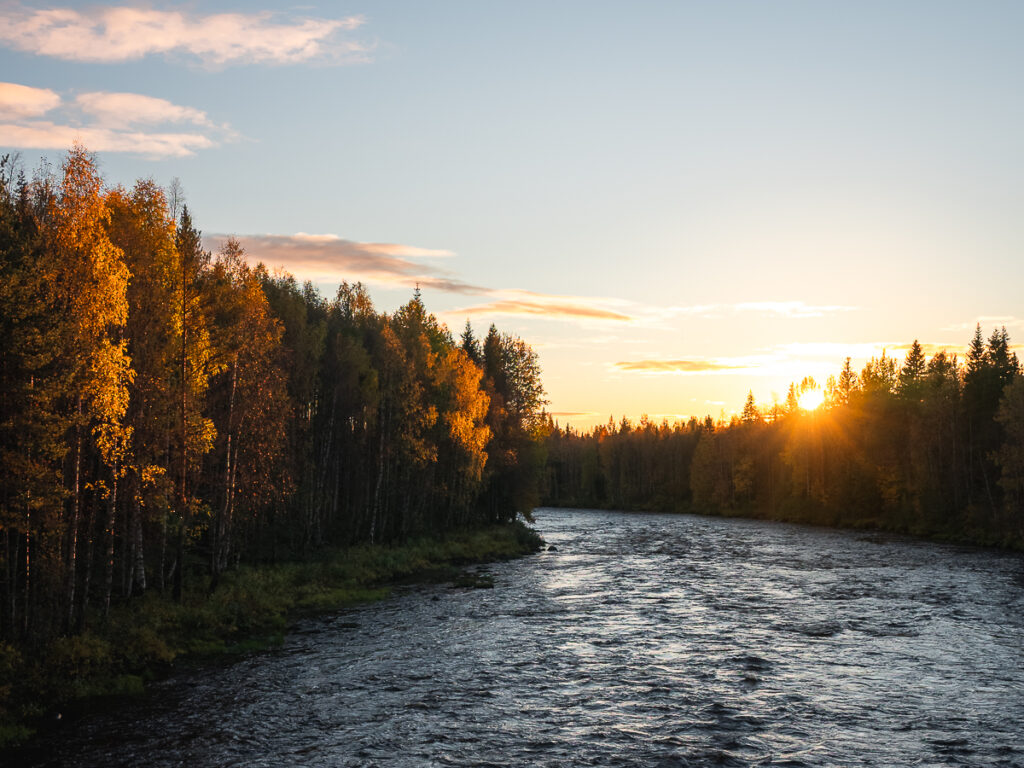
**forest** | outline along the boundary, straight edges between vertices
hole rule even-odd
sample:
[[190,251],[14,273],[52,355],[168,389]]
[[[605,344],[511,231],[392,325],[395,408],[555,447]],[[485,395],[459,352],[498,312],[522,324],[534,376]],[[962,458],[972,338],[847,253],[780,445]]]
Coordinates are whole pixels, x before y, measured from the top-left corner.
[[547,505],[734,515],[834,526],[874,528],[959,541],[1017,547],[1024,547],[1024,375],[1005,328],[995,329],[987,339],[978,325],[963,358],[944,350],[927,357],[916,340],[902,362],[886,354],[870,360],[858,374],[847,357],[842,370],[821,388],[811,377],[790,385],[785,402],[762,407],[750,393],[741,414],[725,420],[691,418],[687,423],[655,423],[645,417],[635,424],[624,418],[584,433],[551,425],[543,502]]
[[168,191],[147,179],[129,188],[106,186],[92,154],[76,145],[58,170],[44,167],[29,176],[11,156],[0,164],[0,565],[0,648],[37,648],[56,637],[74,636],[118,606],[156,592],[176,601],[188,587],[213,591],[224,574],[239,565],[302,557],[328,546],[401,542],[420,536],[512,520],[536,504],[543,464],[544,396],[536,354],[526,343],[493,327],[480,339],[469,324],[458,340],[426,310],[418,292],[393,314],[375,311],[364,285],[343,283],[330,299],[292,277],[250,264],[237,240],[229,239],[218,254],[204,250],[200,230],[174,184]]
[[[984,544],[1024,547],[1024,375],[1004,327],[985,337],[979,324],[962,359],[946,350],[927,356],[916,340],[902,362],[883,353],[856,372],[849,361],[822,387],[809,378],[790,386],[785,402],[762,406],[750,394],[741,414],[727,420],[610,422],[587,433],[560,427],[547,415],[537,355],[524,341],[493,326],[479,338],[468,321],[458,338],[426,310],[418,289],[392,314],[375,310],[365,285],[343,282],[332,297],[258,263],[232,237],[211,254],[178,187],[140,179],[130,188],[106,185],[94,155],[76,145],[57,170],[44,165],[29,175],[10,155],[0,161],[0,686],[0,745],[5,721],[40,715],[45,704],[116,688],[110,680],[151,674],[153,666],[251,631],[277,628],[293,605],[330,607],[339,604],[338,573],[371,591],[390,575],[411,573],[431,562],[422,537],[467,534],[528,515],[536,505],[694,512],[890,530]],[[464,545],[452,537],[445,560],[465,559]],[[318,590],[281,598],[314,580]],[[315,559],[342,550],[345,562]],[[216,616],[203,601],[220,595]],[[244,590],[235,577],[248,568]]]

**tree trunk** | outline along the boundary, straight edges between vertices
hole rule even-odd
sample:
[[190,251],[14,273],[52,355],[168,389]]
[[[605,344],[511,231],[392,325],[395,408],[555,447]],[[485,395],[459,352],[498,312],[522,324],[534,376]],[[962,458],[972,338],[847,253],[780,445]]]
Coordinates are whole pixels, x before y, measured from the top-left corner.
[[[80,510],[80,483],[81,461],[81,428],[80,424],[76,428],[76,441],[71,504],[72,506],[68,532],[68,551],[65,590],[67,605],[65,617],[65,629],[69,631],[73,625],[75,607],[77,544],[78,529]],[[80,422],[82,409],[82,402],[79,398],[77,410]]]
[[15,628],[17,624],[17,584],[19,543],[20,537],[12,534],[11,528],[4,528],[4,551],[6,559],[5,566],[6,608],[7,612],[6,631],[4,635],[14,639],[16,633]]
[[106,617],[109,613],[113,580],[115,544],[115,533],[118,481],[115,466],[111,495],[108,501],[108,508],[107,523],[105,532],[107,537],[106,566],[103,615]]
[[31,577],[31,568],[32,564],[31,551],[31,511],[26,509],[25,552],[25,568],[23,612],[22,616],[23,624],[22,630],[24,635],[27,636],[30,624],[30,609],[31,603],[30,599],[32,582]]
[[184,560],[185,531],[188,517],[186,508],[187,490],[187,461],[188,441],[187,430],[187,393],[188,389],[187,370],[187,336],[188,318],[187,269],[183,259],[182,264],[182,320],[180,361],[181,387],[180,417],[181,441],[180,473],[176,504],[179,516],[179,526],[176,547],[177,568],[174,573],[173,592],[173,599],[178,602],[182,599]]
[[[221,569],[228,568],[230,557],[234,550],[233,537],[233,523],[234,499],[237,482],[237,475],[239,447],[239,440],[236,436],[233,447],[233,455],[231,461],[231,470],[229,480],[229,494],[223,541],[223,555]],[[258,520],[262,521],[262,515]]]
[[132,578],[129,588],[132,594],[143,594],[147,588],[144,552],[144,544],[141,505],[136,498],[132,507],[131,535],[133,542],[133,559]]
[[383,483],[385,466],[384,455],[385,436],[387,420],[386,417],[380,419],[380,431],[378,453],[377,479],[374,494],[370,527],[370,544],[375,543],[377,530],[378,516],[380,511],[381,499],[381,492]]
[[181,601],[183,593],[183,578],[184,562],[185,530],[186,522],[183,510],[176,540],[176,551],[175,562],[173,568],[173,578],[172,597],[177,602]]
[[213,538],[211,556],[211,590],[215,588],[221,571],[226,567],[229,553],[229,531],[231,523],[231,514],[233,499],[233,490],[235,462],[232,455],[233,449],[233,409],[237,387],[237,374],[238,364],[236,355],[232,365],[231,384],[228,413],[226,425],[226,441],[223,495],[223,504],[213,526]]
[[94,492],[90,501],[88,518],[86,524],[87,543],[84,567],[83,579],[78,616],[76,624],[76,631],[80,632],[84,629],[91,588],[91,579],[93,571],[95,544],[95,526],[97,514],[98,495]]

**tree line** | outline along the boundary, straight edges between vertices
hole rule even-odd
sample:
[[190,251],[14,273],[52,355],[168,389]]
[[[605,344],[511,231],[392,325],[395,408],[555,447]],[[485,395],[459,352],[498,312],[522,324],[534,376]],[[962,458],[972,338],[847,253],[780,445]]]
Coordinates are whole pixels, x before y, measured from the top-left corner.
[[76,145],[57,172],[44,168],[29,179],[10,156],[0,163],[0,578],[0,640],[26,645],[78,630],[117,603],[157,590],[175,598],[198,583],[215,589],[220,574],[240,562],[293,557],[330,545],[400,541],[412,536],[510,520],[536,503],[543,463],[544,397],[536,354],[525,342],[492,327],[481,340],[469,324],[458,341],[424,306],[419,293],[393,314],[376,312],[364,285],[343,283],[331,299],[289,276],[250,266],[239,241],[229,238],[218,254],[207,252],[188,206],[148,179],[129,188],[105,186],[92,155]]
[[801,395],[819,386],[811,378],[790,386],[785,402],[761,408],[750,393],[742,412],[728,421],[692,418],[686,423],[612,421],[585,433],[553,425],[549,436],[544,503],[552,505],[728,514],[838,526],[868,527],[1001,545],[1024,546],[1024,375],[1005,328],[995,329],[986,340],[979,324],[962,360],[944,350],[928,357],[916,340],[902,362],[886,354],[870,360],[858,374],[847,357],[842,371],[823,387],[824,402],[816,409],[801,408]]

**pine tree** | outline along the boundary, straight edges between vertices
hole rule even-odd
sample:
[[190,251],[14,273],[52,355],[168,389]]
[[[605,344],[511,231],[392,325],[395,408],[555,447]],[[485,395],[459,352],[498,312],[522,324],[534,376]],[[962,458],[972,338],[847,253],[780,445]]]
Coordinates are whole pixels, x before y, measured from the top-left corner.
[[48,258],[44,239],[45,211],[49,209],[52,190],[45,184],[29,184],[10,155],[0,161],[0,430],[0,582],[0,639],[27,639],[45,632],[48,618],[41,605],[48,593],[60,594],[59,571],[45,569],[45,563],[59,563],[61,558],[52,546],[62,525],[64,496],[62,463],[67,454],[66,421],[62,400],[67,392],[64,372],[57,364],[62,330],[66,321],[47,282]]
[[893,358],[888,357],[884,349],[880,358],[872,357],[865,365],[859,377],[860,388],[865,393],[873,395],[886,395],[891,394],[895,391],[897,379],[896,362]]
[[795,383],[791,382],[788,389],[784,409],[787,414],[791,414],[796,413],[799,409],[799,397]]
[[476,338],[469,320],[467,318],[464,330],[460,337],[461,347],[471,361],[478,365],[482,362],[482,350],[479,342]]
[[838,381],[837,389],[838,397],[838,404],[843,405],[849,404],[851,393],[857,390],[859,386],[859,381],[857,375],[853,370],[851,364],[851,357],[846,357]]
[[1010,352],[1008,335],[1004,331],[994,331],[987,346],[983,340],[979,322],[969,347],[963,386],[963,397],[967,415],[968,439],[967,463],[971,501],[986,506],[989,514],[996,514],[1000,505],[997,497],[999,489],[995,481],[996,471],[992,459],[1001,442],[1001,428],[995,417],[1003,391],[1017,371],[1016,357]]
[[987,356],[984,340],[981,329],[980,323],[977,323],[974,334],[969,344],[966,360],[967,373],[970,375],[984,368]]
[[215,371],[204,303],[203,279],[210,262],[210,253],[202,248],[201,233],[194,226],[188,206],[184,204],[175,235],[175,244],[179,259],[179,268],[176,303],[178,340],[177,361],[179,407],[178,420],[178,459],[175,503],[176,551],[173,578],[173,596],[178,601],[182,596],[185,562],[185,541],[192,518],[191,510],[194,505],[189,488],[189,477],[199,466],[202,457],[212,448],[215,432],[212,421],[203,414],[203,402],[210,378]]
[[1006,509],[1010,516],[1009,527],[1018,536],[1024,535],[1024,376],[1019,375],[1005,388],[996,417],[1003,430],[1004,438],[997,455],[997,463],[1001,471],[999,482],[1004,494]]
[[1004,325],[999,329],[994,330],[988,340],[986,350],[986,356],[988,363],[993,369],[993,373],[998,382],[1000,390],[1012,382],[1019,372],[1019,363],[1016,353],[1012,351],[1008,334]]
[[920,343],[915,339],[907,353],[904,364],[900,370],[897,382],[897,391],[904,399],[915,400],[920,397],[921,384],[926,370],[926,361]]
[[761,421],[761,416],[751,389],[748,393],[741,416],[742,423],[751,424]]

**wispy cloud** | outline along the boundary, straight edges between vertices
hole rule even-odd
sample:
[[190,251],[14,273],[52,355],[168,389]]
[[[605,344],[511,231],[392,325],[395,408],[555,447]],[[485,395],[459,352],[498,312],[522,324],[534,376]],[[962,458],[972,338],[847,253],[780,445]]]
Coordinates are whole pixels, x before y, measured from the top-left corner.
[[[874,341],[870,342],[805,342],[781,344],[772,348],[771,353],[788,359],[801,360],[844,361],[846,357],[856,360],[866,360],[872,357],[879,357],[884,353],[891,357],[902,358],[912,346],[912,342]],[[966,342],[918,341],[924,354],[930,356],[942,351],[950,353],[961,353],[966,347]]]
[[[940,352],[945,352],[948,354],[956,354],[962,356],[966,349],[966,343],[962,342],[918,342],[921,348],[923,353],[926,357],[930,357]],[[887,346],[884,348],[890,356],[904,357],[907,352],[911,349],[913,343],[901,343]]]
[[[483,301],[455,308],[442,313],[446,319],[457,322],[474,317],[511,316],[573,322],[590,327],[610,328],[614,327],[655,328],[665,326],[672,318],[682,316],[719,316],[723,313],[751,312],[794,318],[819,317],[828,312],[846,311],[853,308],[836,305],[811,305],[798,301],[774,301],[663,307],[610,297],[554,294],[515,289],[496,289],[467,282],[450,271],[416,259],[453,256],[452,251],[389,243],[371,243],[348,240],[335,235],[299,233],[295,235],[242,235],[237,237],[253,262],[261,261],[273,268],[280,268],[301,278],[319,282],[361,281],[378,285],[411,286],[417,283],[424,288],[462,295],[482,297]],[[227,235],[212,235],[210,241],[214,250]]]
[[[807,375],[826,377],[837,372],[846,358],[850,356],[856,368],[872,357],[880,357],[883,353],[899,361],[905,356],[912,343],[874,341],[876,342],[805,342],[781,344],[755,351],[751,354],[710,359],[696,357],[684,359],[650,359],[614,362],[610,367],[615,371],[646,374],[707,375],[737,374],[776,377],[780,376],[798,380]],[[920,344],[925,355],[929,357],[941,351],[951,354],[963,354],[964,344],[925,341]]]
[[[361,243],[362,248],[368,253],[389,256],[397,254],[409,258],[446,258],[455,256],[454,252],[442,249],[430,249],[390,243]],[[328,237],[338,239],[334,236],[307,236],[311,237]]]
[[494,316],[498,315],[513,316],[537,316],[555,319],[571,319],[621,322],[632,322],[636,317],[617,306],[625,303],[618,300],[545,294],[525,291],[492,291],[491,294],[499,297],[494,300],[486,303],[454,310],[451,314],[461,314],[466,317],[483,315]]
[[728,304],[721,303],[674,306],[664,308],[663,313],[669,316],[687,316],[711,319],[720,318],[725,315],[739,313],[752,313],[764,316],[771,316],[796,319],[815,318],[840,312],[853,311],[856,307],[844,305],[814,305],[801,301],[783,301],[765,300],[767,301],[744,302]]
[[614,368],[621,371],[647,373],[661,373],[690,374],[732,372],[747,369],[748,365],[723,362],[713,360],[691,359],[664,360],[650,359],[651,360],[622,361],[614,363]]
[[980,324],[983,332],[987,336],[991,329],[1003,327],[1011,328],[1018,327],[1024,327],[1024,320],[1011,315],[995,315],[993,316],[980,316],[972,320],[948,326],[943,330],[954,331],[964,331],[973,333],[977,324]]
[[[869,359],[880,357],[883,353],[901,364],[913,342],[874,341],[870,342],[826,343],[821,342],[780,344],[764,351],[759,371],[765,375],[779,374],[799,378],[804,375],[823,377],[837,373],[848,356],[856,370]],[[930,357],[940,352],[957,356],[962,360],[966,353],[967,342],[943,341],[926,341],[918,341],[925,356]],[[1024,345],[1011,345],[1011,349],[1024,349]],[[819,378],[819,383],[824,382],[823,378]]]
[[[418,283],[422,288],[461,295],[485,297],[486,302],[453,309],[443,315],[458,321],[469,317],[508,315],[543,317],[548,319],[624,323],[634,319],[621,300],[549,294],[522,290],[501,290],[466,282],[448,270],[421,260],[453,256],[452,251],[392,243],[368,243],[344,239],[332,234],[300,234],[293,235],[236,235],[252,263],[261,262],[272,268],[280,268],[301,278],[319,282],[361,281],[375,285],[412,287]],[[208,237],[207,247],[217,250],[228,235],[215,234]]]
[[731,308],[732,305],[716,304],[698,304],[696,305],[678,305],[666,307],[663,311],[668,315],[675,316],[719,317],[725,311]]
[[747,302],[735,304],[733,308],[738,312],[751,312],[769,315],[774,315],[791,318],[813,318],[835,313],[854,310],[855,307],[840,305],[809,305],[802,301],[761,301],[757,302]]
[[0,124],[0,144],[11,147],[39,149],[66,149],[77,141],[93,151],[135,153],[153,157],[186,156],[194,154],[196,150],[209,148],[216,145],[208,136],[191,133],[152,133],[117,131],[101,128],[84,128],[41,121],[34,121],[30,123],[14,124]]
[[656,424],[660,424],[664,422],[671,424],[679,422],[686,422],[692,416],[688,414],[672,412],[667,413],[653,413],[647,414],[649,421]]
[[[418,258],[447,257],[453,255],[450,251],[391,243],[368,243],[349,240],[333,235],[299,233],[295,235],[237,235],[251,262],[262,262],[272,268],[281,268],[301,278],[319,282],[361,281],[386,286],[412,286],[418,283],[423,287],[446,292],[471,295],[487,294],[490,289],[465,282],[445,270],[414,260]],[[216,234],[207,237],[208,246],[215,251],[228,236]]]
[[177,105],[164,99],[133,93],[107,92],[91,92],[78,95],[75,100],[77,107],[84,113],[103,125],[112,128],[126,127],[133,125],[151,125],[165,123],[188,123],[199,126],[224,130],[226,126],[220,126],[213,123],[204,111],[192,107]]
[[[29,149],[66,149],[77,141],[94,151],[136,153],[152,157],[187,156],[237,138],[239,134],[226,124],[216,124],[201,110],[146,95],[129,93],[93,92],[80,94],[68,102],[54,91],[11,83],[0,83],[0,121],[0,146]],[[191,126],[187,131],[179,130],[182,123]]]
[[870,341],[868,342],[798,342],[779,344],[772,347],[768,350],[769,354],[786,359],[812,359],[836,361],[842,362],[847,356],[856,359],[865,359],[875,356],[880,356],[884,351],[890,355],[900,346],[900,342]]
[[81,10],[69,8],[32,8],[21,5],[10,5],[0,11],[0,42],[20,51],[74,61],[115,62],[136,60],[149,55],[175,55],[197,60],[208,67],[240,63],[288,64],[311,61],[334,63],[362,62],[368,60],[372,45],[345,37],[345,33],[360,27],[365,21],[359,16],[330,19],[296,17],[268,12],[203,14],[129,6],[98,6]]

